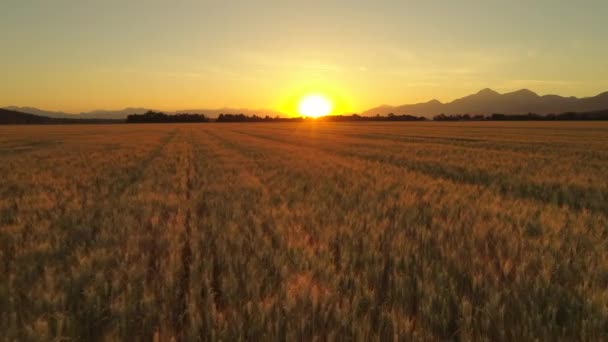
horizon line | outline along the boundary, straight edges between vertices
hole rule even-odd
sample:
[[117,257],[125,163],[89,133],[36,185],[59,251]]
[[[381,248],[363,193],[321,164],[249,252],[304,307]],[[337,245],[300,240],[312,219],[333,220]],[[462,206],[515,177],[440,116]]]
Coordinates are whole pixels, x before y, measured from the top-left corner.
[[[171,113],[194,111],[202,111],[206,110],[213,111],[219,111],[224,109],[235,110],[258,111],[263,112],[265,111],[288,115],[290,114],[278,109],[266,108],[254,108],[244,107],[240,105],[236,106],[229,106],[202,108],[198,108],[192,107],[188,109],[182,109],[187,107],[180,109],[162,109],[150,107],[129,105],[122,107],[116,107],[115,109],[101,108],[92,109],[87,111],[74,112],[54,109],[46,107],[41,107],[30,105],[12,105],[5,105],[0,107],[4,109],[17,108],[21,109],[25,108],[70,115],[75,115],[90,114],[96,112],[114,112],[123,111],[129,109],[136,109],[156,111]],[[485,87],[476,92],[467,94],[448,100],[441,101],[434,97],[426,101],[418,102],[405,103],[394,105],[385,103],[381,104],[357,111],[349,111],[341,113],[331,114],[334,115],[343,115],[348,113],[355,114],[381,107],[395,107],[408,105],[421,104],[436,101],[442,104],[447,104],[459,99],[472,95],[475,95],[487,90],[495,92],[502,95],[523,91],[529,91],[540,97],[549,96],[558,96],[566,98],[571,98],[582,99],[595,97],[608,92],[608,90],[599,92],[594,95],[588,95],[579,97],[575,96],[562,95],[555,93],[540,94],[528,88],[521,88],[510,91],[499,92],[490,87]]]

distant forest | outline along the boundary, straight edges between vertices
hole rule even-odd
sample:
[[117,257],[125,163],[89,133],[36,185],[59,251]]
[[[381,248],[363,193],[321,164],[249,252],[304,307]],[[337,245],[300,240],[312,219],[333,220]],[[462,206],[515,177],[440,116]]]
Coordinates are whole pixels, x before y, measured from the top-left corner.
[[395,115],[368,117],[355,114],[351,115],[336,115],[320,117],[315,119],[302,117],[293,117],[289,118],[281,117],[259,116],[255,115],[249,116],[242,114],[221,114],[214,120],[207,118],[203,115],[195,114],[175,114],[175,115],[149,111],[144,114],[133,114],[127,116],[127,123],[152,123],[175,122],[208,122],[212,121],[226,123],[249,122],[300,122],[314,120],[337,122],[346,121],[423,121],[427,118],[408,115]]
[[[552,114],[542,115],[533,113],[525,114],[501,114],[481,115],[459,114],[449,115],[441,114],[433,117],[432,121],[573,121],[596,120],[608,120],[608,109],[606,110],[580,113],[570,112],[559,114]],[[312,120],[334,122],[386,121],[427,121],[428,119],[422,116],[402,115],[396,115],[391,113],[386,116],[361,116],[357,114],[347,115],[336,115],[320,117],[315,119],[299,117],[293,118],[284,118],[278,117],[272,118],[268,116],[260,117],[255,115],[251,116],[247,116],[243,114],[220,114],[215,122],[298,122]]]
[[[249,116],[242,114],[220,114],[216,120],[207,118],[203,115],[191,114],[184,114],[172,115],[162,113],[150,112],[140,115],[129,115],[126,122],[133,123],[156,122],[218,122],[222,123],[269,122],[303,122],[312,120],[330,122],[359,122],[382,121],[388,122],[397,121],[426,121],[430,120],[422,116],[402,115],[397,115],[390,113],[386,116],[377,115],[375,116],[362,116],[357,114],[347,115],[333,115],[316,118],[296,117],[289,118],[281,117],[259,116],[255,115]],[[608,120],[608,110],[578,113],[572,112],[558,114],[554,114],[542,115],[533,113],[525,114],[503,114],[479,115],[459,114],[449,115],[441,114],[432,118],[433,121],[568,121],[591,120]]]
[[149,111],[143,114],[132,114],[127,116],[126,121],[128,123],[176,123],[207,122],[210,120],[204,116],[206,115],[198,114],[188,114],[186,113],[169,115],[161,112]]
[[569,112],[558,114],[552,114],[542,115],[533,113],[523,114],[493,114],[488,116],[463,114],[458,115],[448,115],[442,114],[438,115],[433,118],[434,121],[573,121],[596,120],[608,120],[608,109],[604,110],[587,112]]
[[[215,119],[209,118],[202,114],[171,114],[149,111],[144,114],[136,114],[128,115],[126,120],[116,119],[77,119],[55,118],[30,114],[0,108],[0,124],[85,124],[130,123],[205,123],[212,122],[227,123],[250,122],[304,122],[314,120],[328,122],[359,122],[382,121],[386,122],[397,121],[429,121],[426,117],[407,115],[397,115],[390,113],[386,116],[362,116],[357,114],[328,116],[316,118],[295,117],[291,118],[236,114],[221,114]],[[481,115],[459,114],[449,115],[441,114],[433,117],[431,121],[574,121],[597,120],[608,120],[608,109],[599,111],[583,112],[571,112],[543,115],[533,113],[525,114],[501,114]]]
[[368,117],[355,114],[351,115],[336,115],[320,117],[315,119],[311,118],[297,117],[292,118],[270,117],[269,116],[261,117],[255,115],[251,116],[247,116],[243,114],[220,114],[216,120],[218,122],[298,122],[310,120],[315,120],[336,122],[347,121],[422,121],[427,120],[423,117],[417,117],[409,115],[398,115],[390,114],[387,116],[382,116]]

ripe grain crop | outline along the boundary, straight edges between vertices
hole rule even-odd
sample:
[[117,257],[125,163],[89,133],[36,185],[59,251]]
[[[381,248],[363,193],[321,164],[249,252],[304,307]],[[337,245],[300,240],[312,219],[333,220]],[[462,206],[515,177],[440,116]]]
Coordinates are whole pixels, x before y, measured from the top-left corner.
[[31,126],[0,128],[0,332],[5,340],[171,340],[604,340],[608,338],[608,124],[594,122],[334,123],[313,122],[302,123]]

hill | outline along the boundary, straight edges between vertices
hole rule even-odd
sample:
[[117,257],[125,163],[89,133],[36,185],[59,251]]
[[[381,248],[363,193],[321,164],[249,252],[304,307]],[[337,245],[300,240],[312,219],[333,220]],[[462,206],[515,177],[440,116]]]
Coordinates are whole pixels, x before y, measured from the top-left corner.
[[36,115],[31,114],[23,113],[16,111],[4,109],[0,109],[0,124],[47,124],[55,122],[57,119]]
[[112,123],[123,122],[123,120],[101,119],[82,119],[56,118],[20,112],[15,110],[1,109],[0,107],[0,124],[6,125],[15,124],[84,124],[107,123]]
[[[2,109],[52,118],[71,119],[104,119],[119,120],[126,119],[128,115],[140,115],[149,112],[159,112],[161,111],[140,107],[131,107],[118,110],[97,110],[75,114],[55,111],[48,111],[33,107],[8,106]],[[285,116],[285,114],[277,111],[266,109],[227,108],[220,108],[218,109],[199,109],[179,110],[171,112],[167,112],[167,114],[197,114],[204,115],[208,118],[217,118],[220,114],[233,113],[242,113],[249,116],[257,115],[258,116]]]
[[4,109],[10,110],[22,113],[30,114],[52,118],[69,119],[102,119],[117,120],[126,119],[127,115],[134,114],[143,114],[150,110],[149,109],[143,108],[127,108],[119,110],[96,110],[88,112],[83,112],[75,114],[57,111],[48,111],[33,107],[8,106],[3,108]]
[[445,103],[435,100],[429,102],[396,106],[389,106],[385,105],[373,108],[363,112],[362,116],[386,115],[390,113],[401,115],[421,115],[430,117],[441,114],[451,115],[456,114],[485,115],[497,113],[525,114],[529,113],[546,114],[570,112],[588,112],[608,109],[608,91],[593,97],[582,98],[570,97],[564,97],[557,95],[547,95],[541,96],[527,89],[501,94],[493,90],[486,88],[474,94]]

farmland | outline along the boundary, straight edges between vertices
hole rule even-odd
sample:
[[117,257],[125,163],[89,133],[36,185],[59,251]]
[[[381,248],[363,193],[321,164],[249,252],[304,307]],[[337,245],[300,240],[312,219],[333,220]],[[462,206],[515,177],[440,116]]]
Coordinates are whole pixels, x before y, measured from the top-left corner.
[[32,340],[65,339],[94,340],[135,339],[146,340],[391,340],[397,338],[423,340],[606,340],[608,330],[608,124],[595,122],[345,123],[304,123],[29,126],[0,128],[0,330],[3,340]]

